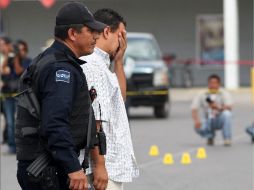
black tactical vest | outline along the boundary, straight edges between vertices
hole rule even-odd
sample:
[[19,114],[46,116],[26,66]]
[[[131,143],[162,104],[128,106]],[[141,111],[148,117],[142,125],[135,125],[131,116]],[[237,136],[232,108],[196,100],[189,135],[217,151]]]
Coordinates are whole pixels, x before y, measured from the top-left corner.
[[[33,160],[41,154],[46,147],[47,141],[40,136],[39,128],[40,124],[40,120],[32,116],[28,111],[24,109],[18,104],[17,107],[17,114],[15,134],[16,138],[17,156],[17,160]],[[81,73],[83,76],[84,83],[77,94],[71,113],[70,118],[70,129],[72,137],[76,146],[77,152],[86,145],[86,139],[88,123],[89,113],[89,108],[90,104],[87,83],[84,75],[81,70]],[[51,63],[58,62],[73,62],[72,65],[75,66],[75,60],[61,56],[57,56],[57,54],[52,54],[43,57],[40,55],[34,60],[25,73],[21,76],[20,85],[20,91],[27,89],[30,85],[35,92],[38,100],[40,102],[37,86],[38,86],[38,79],[40,74],[47,65]],[[23,130],[28,127],[39,131],[33,134],[28,135],[24,135]]]

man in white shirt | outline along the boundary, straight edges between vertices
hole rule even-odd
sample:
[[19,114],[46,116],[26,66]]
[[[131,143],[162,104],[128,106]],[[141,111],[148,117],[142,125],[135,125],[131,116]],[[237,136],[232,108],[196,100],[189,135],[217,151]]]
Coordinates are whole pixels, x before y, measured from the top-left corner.
[[[102,125],[106,135],[107,141],[107,153],[105,157],[106,167],[109,179],[107,190],[123,190],[123,182],[131,182],[133,178],[137,177],[139,173],[136,161],[134,154],[129,125],[124,102],[126,95],[126,81],[123,62],[124,53],[127,47],[126,30],[125,31],[126,24],[125,19],[112,9],[99,9],[94,15],[97,20],[106,24],[107,26],[100,35],[97,41],[95,50],[93,54],[89,56],[81,57],[82,60],[85,60],[88,64],[83,65],[83,70],[86,76],[89,89],[93,86],[97,92],[97,97],[93,103],[93,107],[96,120],[99,128],[100,121],[102,121]],[[94,183],[97,183],[103,177],[93,164],[91,164],[94,178]],[[109,67],[112,60],[114,63],[114,72],[109,71]]]
[[[207,144],[212,145],[214,144],[215,130],[220,129],[222,130],[224,141],[225,146],[231,146],[231,140],[232,136],[231,132],[232,124],[232,112],[231,114],[232,106],[232,97],[228,92],[221,88],[220,77],[216,75],[211,75],[208,79],[208,90],[201,93],[194,99],[191,107],[192,111],[192,115],[196,131],[200,135],[208,139]],[[198,112],[201,107],[203,113],[202,120],[201,120]]]

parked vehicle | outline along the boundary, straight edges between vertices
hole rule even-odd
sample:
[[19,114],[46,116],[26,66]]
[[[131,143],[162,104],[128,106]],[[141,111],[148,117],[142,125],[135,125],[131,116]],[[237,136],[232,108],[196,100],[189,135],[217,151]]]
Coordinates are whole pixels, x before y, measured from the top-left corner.
[[168,69],[162,57],[161,51],[159,47],[157,42],[152,34],[144,33],[128,33],[127,36],[128,42],[128,46],[126,52],[125,70],[127,78],[127,99],[126,103],[127,111],[129,107],[148,106],[153,107],[154,111],[154,115],[159,118],[165,118],[169,116],[170,108],[169,84]]

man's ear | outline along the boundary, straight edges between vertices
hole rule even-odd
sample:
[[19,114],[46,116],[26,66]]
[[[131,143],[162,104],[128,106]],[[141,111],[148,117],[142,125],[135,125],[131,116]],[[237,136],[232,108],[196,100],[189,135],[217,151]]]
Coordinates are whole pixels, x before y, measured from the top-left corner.
[[108,26],[104,28],[103,33],[103,37],[106,39],[108,39],[110,31],[110,27]]
[[68,30],[68,34],[69,38],[71,41],[75,41],[76,39],[76,35],[77,35],[76,31],[72,28],[69,28]]

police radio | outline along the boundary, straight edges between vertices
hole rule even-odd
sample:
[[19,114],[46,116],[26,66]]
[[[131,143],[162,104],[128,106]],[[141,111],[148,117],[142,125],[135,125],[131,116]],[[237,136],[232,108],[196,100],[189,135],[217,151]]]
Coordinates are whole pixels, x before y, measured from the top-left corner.
[[[106,136],[102,126],[102,118],[101,107],[99,103],[100,119],[100,128],[97,133],[98,140],[99,144],[99,151],[100,155],[106,155]],[[96,89],[92,86],[90,90],[89,91],[92,103],[97,97],[97,94]]]

